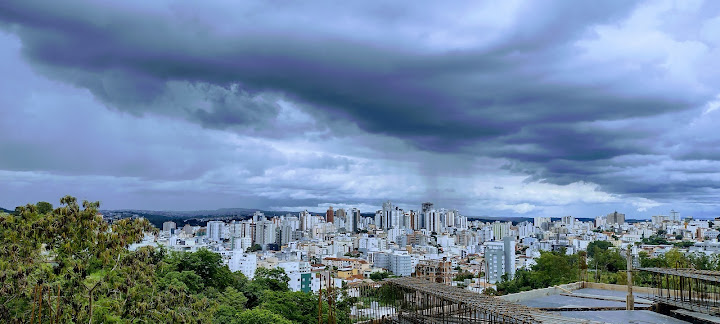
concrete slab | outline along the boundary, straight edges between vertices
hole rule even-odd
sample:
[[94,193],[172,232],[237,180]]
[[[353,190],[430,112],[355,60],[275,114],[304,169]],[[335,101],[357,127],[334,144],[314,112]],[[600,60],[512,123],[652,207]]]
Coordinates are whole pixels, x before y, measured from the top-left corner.
[[[545,308],[556,307],[625,307],[625,301],[615,301],[592,299],[569,296],[561,295],[554,295],[552,296],[544,296],[537,298],[530,299],[519,302],[520,304],[532,307],[540,307]],[[637,306],[646,306],[648,304],[636,303]]]
[[691,322],[683,321],[675,318],[650,311],[643,310],[628,311],[625,310],[621,311],[581,311],[555,312],[560,315],[580,319],[584,319],[616,324],[678,324],[686,324]]

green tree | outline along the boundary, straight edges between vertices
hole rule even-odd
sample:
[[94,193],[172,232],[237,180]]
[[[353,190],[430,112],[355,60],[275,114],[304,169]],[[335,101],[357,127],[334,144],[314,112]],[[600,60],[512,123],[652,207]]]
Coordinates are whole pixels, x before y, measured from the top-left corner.
[[264,309],[256,308],[257,309],[247,310],[242,312],[238,314],[237,318],[225,323],[234,324],[265,324],[269,323],[280,324],[292,324],[292,321],[285,318],[268,310]]
[[232,273],[227,266],[222,263],[222,256],[206,249],[201,249],[193,253],[172,252],[166,261],[167,265],[164,267],[162,275],[163,277],[173,272],[180,272],[191,271],[201,278],[204,287],[214,287],[218,291],[222,291],[228,286],[232,284],[233,278]]
[[541,252],[541,257],[536,259],[536,264],[532,266],[533,274],[533,285],[536,287],[547,287],[555,285],[568,283],[577,281],[579,277],[579,262],[577,255],[567,255],[561,252]]
[[270,269],[261,267],[255,271],[255,277],[253,282],[261,286],[264,290],[281,291],[289,291],[289,287],[288,284],[290,279],[285,272],[283,268],[278,267]]
[[596,251],[599,250],[604,251],[613,246],[611,242],[605,241],[593,241],[588,244],[587,250],[586,248],[589,258],[593,258]]
[[578,255],[566,255],[563,250],[552,252],[541,252],[541,256],[535,260],[536,262],[531,271],[523,270],[518,270],[513,279],[507,281],[507,277],[503,277],[503,280],[497,284],[497,293],[502,294],[515,293],[532,289],[545,288],[551,286],[579,281],[580,263]]
[[[301,292],[281,291],[266,291],[263,296],[263,300],[259,307],[265,309],[282,316],[296,323],[303,323],[308,324],[313,323],[317,323],[318,317],[318,295]],[[326,310],[327,308],[327,302],[322,302]]]
[[625,270],[627,265],[626,263],[626,259],[622,256],[618,250],[596,250],[595,256],[592,260],[592,263],[596,269],[607,271],[613,273],[617,272],[619,270]]
[[151,227],[146,219],[126,219],[117,221],[111,226],[98,215],[99,202],[85,202],[80,206],[74,197],[68,196],[61,198],[61,207],[43,215],[36,204],[16,208],[17,216],[0,215],[0,245],[5,253],[0,253],[0,311],[0,318],[13,318],[27,322],[34,306],[34,289],[39,289],[41,294],[60,291],[60,297],[55,299],[56,307],[53,315],[62,321],[84,322],[93,318],[94,302],[103,298],[102,293],[110,280],[118,275],[124,260],[128,255],[127,247],[132,243],[138,242]]
[[36,204],[37,212],[40,214],[47,214],[53,211],[53,205],[47,202],[41,201]]
[[254,252],[262,250],[262,246],[259,244],[254,244],[246,249],[246,252]]
[[232,307],[233,309],[240,310],[244,309],[247,299],[242,292],[238,291],[233,287],[227,287],[223,293],[218,296],[217,300],[220,305]]
[[390,273],[385,271],[381,271],[379,272],[374,272],[370,274],[370,279],[374,280],[375,281],[379,281],[384,280],[384,279],[389,277],[390,275]]
[[266,291],[281,291],[279,292],[289,291],[289,278],[283,268],[276,268],[270,269],[261,267],[261,268],[256,269],[255,278],[245,286],[243,291],[247,299],[246,307],[249,309],[258,306],[262,301],[263,296]]
[[471,279],[475,277],[473,274],[468,271],[464,271],[464,272],[459,273],[455,276],[453,280],[456,281],[463,281],[466,279]]

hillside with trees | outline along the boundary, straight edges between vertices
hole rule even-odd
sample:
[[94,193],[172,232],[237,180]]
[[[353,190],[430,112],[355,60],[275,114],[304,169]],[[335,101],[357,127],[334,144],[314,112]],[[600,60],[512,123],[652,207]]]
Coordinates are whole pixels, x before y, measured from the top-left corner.
[[[145,247],[129,252],[128,246],[142,239],[146,231],[157,231],[146,219],[121,219],[110,225],[98,215],[99,203],[85,201],[80,205],[74,197],[67,196],[61,199],[61,206],[54,209],[46,204],[29,204],[19,208],[12,214],[0,212],[0,318],[10,323],[285,323],[317,323],[319,315],[327,322],[329,312],[327,301],[320,302],[316,294],[289,291],[288,284],[289,279],[282,269],[258,269],[254,280],[249,280],[239,272],[232,272],[223,263],[220,255],[207,250],[192,252],[169,252],[163,249]],[[333,305],[336,323],[348,323],[349,304],[341,302]]]

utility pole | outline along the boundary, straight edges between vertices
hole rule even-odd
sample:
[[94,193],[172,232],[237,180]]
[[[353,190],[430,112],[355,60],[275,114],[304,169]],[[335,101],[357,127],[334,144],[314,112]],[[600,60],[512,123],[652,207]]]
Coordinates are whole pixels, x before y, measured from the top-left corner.
[[627,282],[628,290],[627,299],[626,310],[634,310],[634,297],[632,289],[633,288],[632,277],[632,247],[628,245],[627,254]]

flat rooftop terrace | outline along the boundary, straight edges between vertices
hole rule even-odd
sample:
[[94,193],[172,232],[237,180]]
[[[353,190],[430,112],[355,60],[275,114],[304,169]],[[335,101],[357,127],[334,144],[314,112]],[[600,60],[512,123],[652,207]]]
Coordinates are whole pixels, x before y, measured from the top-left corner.
[[[609,323],[639,323],[677,324],[690,323],[679,319],[648,310],[652,303],[651,298],[654,296],[647,291],[634,293],[636,310],[629,311],[625,309],[626,292],[619,290],[615,290],[592,288],[580,288],[581,284],[571,284],[556,288],[548,288],[525,292],[501,297],[526,306],[538,308],[566,317]],[[596,308],[607,308],[603,310],[592,310]],[[618,288],[623,286],[615,286]]]

